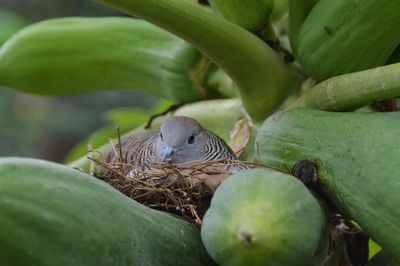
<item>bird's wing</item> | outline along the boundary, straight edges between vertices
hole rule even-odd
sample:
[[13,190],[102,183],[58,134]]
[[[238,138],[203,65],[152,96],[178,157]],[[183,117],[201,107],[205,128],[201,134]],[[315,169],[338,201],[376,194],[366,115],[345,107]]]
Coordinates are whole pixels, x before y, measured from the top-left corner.
[[[153,148],[153,144],[156,140],[158,136],[158,132],[143,132],[137,134],[125,137],[121,141],[121,147],[118,143],[114,148],[108,155],[106,159],[107,163],[121,163],[136,164],[140,163],[141,157],[146,154],[152,154],[154,150]],[[122,153],[122,158],[120,157]]]
[[217,160],[226,159],[237,160],[237,158],[235,154],[230,147],[226,144],[224,140],[216,135],[209,131],[208,132],[208,137],[204,153],[204,156],[206,160]]

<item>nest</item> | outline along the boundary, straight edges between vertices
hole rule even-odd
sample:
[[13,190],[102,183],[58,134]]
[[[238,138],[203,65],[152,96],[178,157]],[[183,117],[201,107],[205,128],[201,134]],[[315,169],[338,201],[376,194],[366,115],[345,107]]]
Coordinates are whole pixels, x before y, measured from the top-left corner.
[[216,187],[230,174],[229,167],[236,165],[241,165],[238,167],[248,168],[247,164],[241,161],[228,160],[212,161],[194,161],[189,163],[172,165],[170,162],[163,164],[158,164],[157,167],[143,171],[136,170],[134,165],[128,164],[123,162],[113,163],[109,163],[104,160],[98,160],[89,158],[106,170],[106,174],[102,177],[96,176],[105,181],[117,189],[124,194],[142,204],[151,208],[172,213],[182,217],[190,222],[201,225],[202,219],[209,206],[211,198]]

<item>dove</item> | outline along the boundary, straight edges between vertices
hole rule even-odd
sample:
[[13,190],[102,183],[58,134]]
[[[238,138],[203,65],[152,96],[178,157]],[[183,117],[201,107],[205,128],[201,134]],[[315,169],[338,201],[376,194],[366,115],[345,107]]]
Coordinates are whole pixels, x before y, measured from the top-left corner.
[[122,161],[118,153],[119,147],[117,146],[115,150],[109,153],[105,160],[109,163],[115,163],[122,162],[131,165],[130,169],[134,169],[138,171],[143,171],[159,167],[167,161],[173,164],[181,164],[196,161],[213,161],[227,159],[234,160],[238,160],[237,156],[225,142],[225,141],[210,131],[202,127],[198,122],[191,118],[183,116],[175,116],[164,119],[159,131],[147,132],[140,133],[123,138],[121,142]]

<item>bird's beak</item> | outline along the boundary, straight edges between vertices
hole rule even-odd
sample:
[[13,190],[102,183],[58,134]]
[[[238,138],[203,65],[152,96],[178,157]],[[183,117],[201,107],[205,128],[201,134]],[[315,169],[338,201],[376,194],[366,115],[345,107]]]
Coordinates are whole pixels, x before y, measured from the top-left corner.
[[163,159],[170,157],[175,153],[175,149],[171,148],[173,147],[168,146],[164,148],[163,155]]

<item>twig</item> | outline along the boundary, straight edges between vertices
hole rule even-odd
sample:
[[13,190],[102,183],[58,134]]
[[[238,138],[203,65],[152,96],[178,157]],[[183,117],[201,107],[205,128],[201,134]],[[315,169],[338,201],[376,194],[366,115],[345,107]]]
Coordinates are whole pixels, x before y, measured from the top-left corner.
[[176,110],[184,104],[178,103],[180,104],[175,104],[170,106],[169,108],[162,112],[155,114],[150,117],[148,122],[144,128],[147,129],[151,128],[151,125],[154,119],[156,119],[158,117],[163,116],[167,114]]

